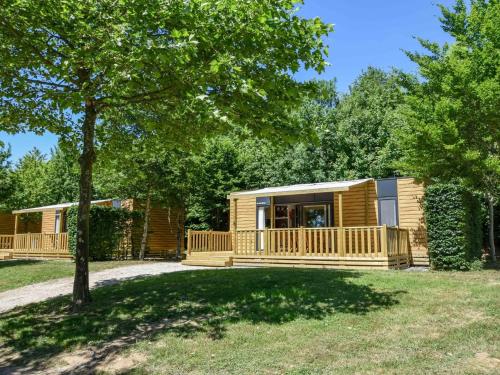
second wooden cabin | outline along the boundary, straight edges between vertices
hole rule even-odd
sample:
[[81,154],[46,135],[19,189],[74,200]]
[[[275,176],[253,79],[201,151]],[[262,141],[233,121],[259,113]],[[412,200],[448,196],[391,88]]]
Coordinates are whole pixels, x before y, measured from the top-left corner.
[[[37,257],[46,258],[70,258],[67,237],[66,215],[69,208],[78,204],[74,202],[15,210],[11,213],[0,213],[0,250],[3,254],[3,258]],[[146,256],[150,258],[162,258],[174,256],[180,248],[181,252],[184,247],[184,213],[181,209],[165,208],[158,205],[153,205],[150,213]],[[132,211],[144,211],[144,203],[134,199],[119,200],[113,199],[91,201],[93,205],[109,206],[120,208],[125,208]],[[142,223],[135,223],[129,237],[124,239],[128,247],[125,256],[130,257],[138,252],[143,234]],[[7,252],[11,256],[6,256]]]

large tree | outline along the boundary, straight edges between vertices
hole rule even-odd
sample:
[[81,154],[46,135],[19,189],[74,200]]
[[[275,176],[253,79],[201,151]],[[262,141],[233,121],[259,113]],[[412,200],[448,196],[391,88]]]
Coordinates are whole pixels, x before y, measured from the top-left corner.
[[10,146],[5,146],[5,144],[0,141],[0,210],[4,209],[9,208],[7,201],[11,195],[14,189],[15,185],[13,180],[13,176],[11,166],[10,157],[11,155]]
[[0,129],[14,132],[24,129],[49,130],[59,134],[73,133],[80,144],[80,187],[73,308],[90,302],[88,275],[89,212],[92,188],[92,168],[95,158],[94,144],[96,131],[109,120],[131,113],[137,122],[165,137],[192,137],[236,126],[247,126],[257,132],[269,134],[292,129],[286,121],[290,108],[299,101],[306,85],[295,81],[291,75],[303,66],[321,71],[325,67],[323,38],[331,28],[318,19],[308,20],[296,15],[295,0],[170,0],[84,0],[0,0]]
[[428,53],[408,53],[409,58],[417,64],[422,81],[410,80],[407,108],[408,127],[401,127],[398,137],[403,153],[401,164],[402,170],[426,181],[437,179],[446,181],[457,180],[484,193],[488,201],[490,217],[490,246],[492,259],[495,260],[494,227],[494,206],[500,195],[500,23],[500,2],[496,0],[472,0],[468,7],[464,1],[459,0],[451,10],[441,5],[442,14],[441,21],[443,29],[454,38],[453,44],[441,46],[426,40],[419,40]]

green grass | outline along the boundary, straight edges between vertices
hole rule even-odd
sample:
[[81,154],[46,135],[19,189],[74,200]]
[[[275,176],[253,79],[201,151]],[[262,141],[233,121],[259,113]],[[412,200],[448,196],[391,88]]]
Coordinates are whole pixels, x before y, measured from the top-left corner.
[[[313,270],[307,269],[228,269],[182,272],[131,280],[118,285],[99,288],[93,292],[94,303],[80,314],[68,313],[69,298],[65,297],[25,307],[0,315],[0,357],[13,356],[11,364],[42,368],[58,361],[76,348],[92,347],[98,349],[112,342],[117,343],[112,353],[129,374],[159,374],[195,373],[226,374],[315,374],[319,373],[352,374],[459,374],[498,373],[500,352],[500,273],[495,270],[465,273]],[[111,370],[98,358],[87,366],[87,372]]]
[[[0,292],[24,286],[35,283],[47,281],[53,279],[64,277],[69,277],[74,275],[75,266],[72,261],[56,260],[16,260],[12,261],[0,261]],[[89,267],[90,271],[96,271],[140,263],[136,261],[107,261],[103,262],[93,262],[89,263]]]

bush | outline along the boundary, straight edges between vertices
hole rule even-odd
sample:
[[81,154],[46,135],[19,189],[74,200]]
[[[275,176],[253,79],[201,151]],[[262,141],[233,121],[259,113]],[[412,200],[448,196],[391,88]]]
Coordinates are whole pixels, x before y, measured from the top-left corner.
[[426,188],[424,203],[424,209],[427,228],[429,253],[431,265],[434,269],[455,270],[470,270],[482,256],[482,227],[480,199],[459,184],[434,184]]
[[[98,261],[110,260],[114,259],[120,250],[120,243],[132,219],[133,213],[125,209],[105,206],[92,205],[90,209],[90,233],[89,260]],[[69,247],[72,255],[76,255],[76,248],[77,218],[78,206],[69,208],[67,216],[67,224]]]

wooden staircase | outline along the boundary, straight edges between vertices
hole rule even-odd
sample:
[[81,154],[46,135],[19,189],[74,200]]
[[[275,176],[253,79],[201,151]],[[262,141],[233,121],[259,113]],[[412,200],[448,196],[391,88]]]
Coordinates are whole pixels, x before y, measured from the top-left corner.
[[230,251],[226,252],[193,252],[189,255],[187,255],[186,259],[182,261],[182,265],[200,266],[215,267],[229,267],[233,265],[232,257],[233,253]]
[[6,250],[0,250],[0,260],[4,260],[13,259],[13,255],[12,251]]

